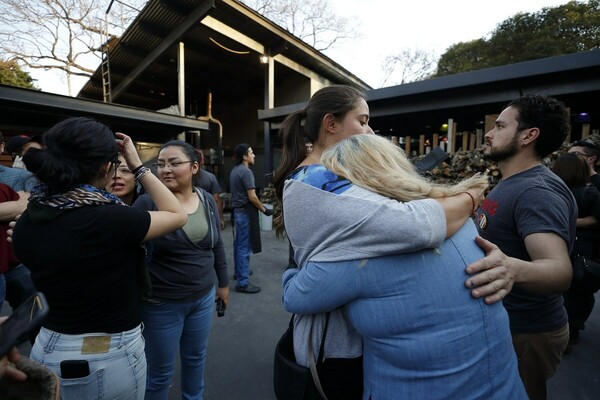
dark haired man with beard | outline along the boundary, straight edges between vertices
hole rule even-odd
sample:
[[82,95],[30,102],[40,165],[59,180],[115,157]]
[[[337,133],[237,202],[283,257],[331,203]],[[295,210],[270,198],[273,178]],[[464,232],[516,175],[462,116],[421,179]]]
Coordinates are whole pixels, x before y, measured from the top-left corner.
[[547,399],[546,382],[555,373],[568,341],[567,316],[561,295],[570,285],[572,270],[569,254],[574,241],[577,210],[575,201],[566,184],[541,163],[543,158],[560,147],[569,132],[569,116],[564,105],[556,99],[530,94],[513,101],[504,109],[495,122],[495,127],[485,135],[486,143],[484,154],[486,158],[497,162],[503,177],[477,210],[476,219],[481,237],[476,240],[488,255],[467,268],[467,273],[479,273],[466,281],[475,297],[487,296],[486,302],[497,301],[498,297],[488,295],[494,288],[514,285],[510,293],[506,290],[498,292],[509,315],[513,342],[519,363],[519,372],[531,400]]

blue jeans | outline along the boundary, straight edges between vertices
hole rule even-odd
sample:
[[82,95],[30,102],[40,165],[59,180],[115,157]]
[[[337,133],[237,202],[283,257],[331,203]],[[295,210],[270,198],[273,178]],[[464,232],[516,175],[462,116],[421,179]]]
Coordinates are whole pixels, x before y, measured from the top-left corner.
[[[44,328],[40,330],[30,354],[30,358],[43,364],[58,375],[60,383],[60,394],[62,400],[99,399],[120,399],[143,400],[146,381],[146,361],[144,353],[144,342],[141,332],[141,327],[140,326],[125,332],[113,334],[104,334],[100,333],[77,335],[71,335],[63,334]],[[61,379],[60,362],[64,360],[87,360],[89,364],[90,375],[81,378]],[[99,350],[92,354],[82,354],[88,337],[108,337],[108,351]]]
[[243,287],[249,284],[250,256],[252,253],[250,238],[250,224],[248,215],[245,212],[242,211],[238,212],[234,212],[233,218],[234,220],[234,241],[233,245],[234,249],[234,269],[237,280],[237,287]]
[[142,318],[145,326],[143,334],[147,344],[146,349],[146,355],[148,363],[148,371],[146,393],[146,400],[160,399],[164,400],[168,399],[168,391],[173,377],[176,358],[176,352],[179,345],[181,364],[181,391],[183,399],[202,399],[204,391],[204,371],[208,338],[212,322],[215,298],[214,287],[207,295],[195,302],[189,303],[179,303],[145,302],[142,307]]

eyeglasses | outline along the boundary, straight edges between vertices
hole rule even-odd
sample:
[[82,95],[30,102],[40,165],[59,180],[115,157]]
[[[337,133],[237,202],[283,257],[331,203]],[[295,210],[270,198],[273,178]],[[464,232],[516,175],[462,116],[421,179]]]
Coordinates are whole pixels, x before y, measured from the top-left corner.
[[184,164],[188,163],[192,163],[195,161],[175,161],[173,162],[162,162],[154,163],[153,166],[158,169],[163,169],[167,167],[168,167],[172,169],[176,169],[183,165]]
[[127,167],[121,167],[116,169],[119,173],[124,175],[131,174],[132,174],[131,170]]
[[577,151],[569,151],[569,154],[573,154],[584,157],[592,157],[592,155],[590,155]]

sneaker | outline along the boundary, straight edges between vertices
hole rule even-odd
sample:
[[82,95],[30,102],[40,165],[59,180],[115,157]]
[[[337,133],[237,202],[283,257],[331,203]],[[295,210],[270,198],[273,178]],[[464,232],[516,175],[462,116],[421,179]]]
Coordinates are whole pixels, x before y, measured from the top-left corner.
[[250,283],[245,286],[240,287],[236,287],[235,290],[236,292],[243,293],[252,294],[257,293],[261,291],[261,288],[257,286],[254,286]]

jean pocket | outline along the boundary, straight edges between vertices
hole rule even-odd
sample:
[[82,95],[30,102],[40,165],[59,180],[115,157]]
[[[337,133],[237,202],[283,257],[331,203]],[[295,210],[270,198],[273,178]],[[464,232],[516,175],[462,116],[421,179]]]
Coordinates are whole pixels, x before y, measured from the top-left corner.
[[103,399],[104,395],[104,369],[98,369],[86,377],[69,379],[64,379],[59,377],[61,399],[65,400],[76,399]]

